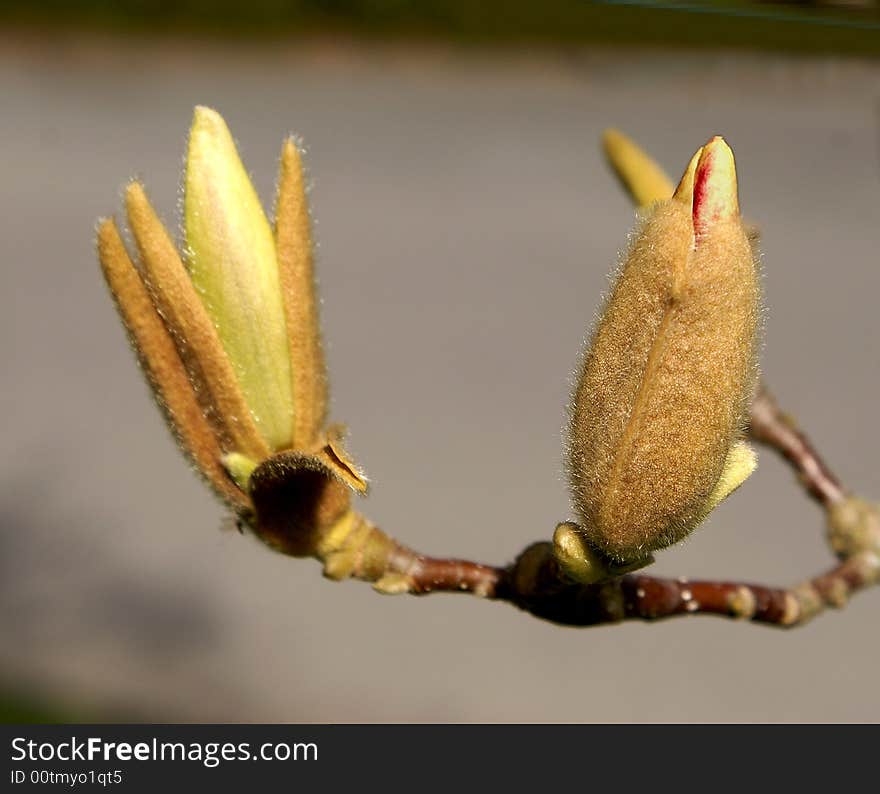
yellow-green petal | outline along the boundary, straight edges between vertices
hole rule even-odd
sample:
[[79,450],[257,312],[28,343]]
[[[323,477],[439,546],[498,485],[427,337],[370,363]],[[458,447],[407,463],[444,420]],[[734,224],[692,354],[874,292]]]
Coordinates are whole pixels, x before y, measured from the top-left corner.
[[229,130],[219,113],[205,107],[196,107],[191,131],[186,169],[184,209],[188,265],[191,277],[219,334],[256,424],[272,450],[289,449],[293,440],[293,401],[287,328],[273,233],[255,190],[240,159]]
[[757,457],[753,448],[746,441],[739,441],[733,444],[725,460],[721,475],[707,501],[705,508],[706,515],[713,510],[744,483],[757,467]]
[[673,194],[674,184],[660,166],[632,140],[617,130],[608,128],[603,135],[603,147],[607,158],[619,180],[637,206],[646,207],[656,202],[668,199]]

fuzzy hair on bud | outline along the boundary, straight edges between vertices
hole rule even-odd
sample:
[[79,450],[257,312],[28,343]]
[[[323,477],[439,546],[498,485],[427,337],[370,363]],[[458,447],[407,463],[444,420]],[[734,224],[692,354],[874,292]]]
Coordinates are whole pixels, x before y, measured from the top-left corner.
[[575,510],[585,542],[617,563],[631,563],[684,538],[754,470],[754,456],[741,437],[757,374],[756,356],[761,303],[758,268],[740,218],[733,154],[723,139],[715,137],[694,156],[673,198],[657,203],[636,233],[591,338],[570,403],[567,465]]

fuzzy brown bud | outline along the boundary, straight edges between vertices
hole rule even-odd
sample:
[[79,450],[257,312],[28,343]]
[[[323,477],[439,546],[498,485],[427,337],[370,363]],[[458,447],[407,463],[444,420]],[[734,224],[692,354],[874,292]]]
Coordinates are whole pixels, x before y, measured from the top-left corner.
[[716,136],[694,156],[673,198],[656,204],[636,234],[594,332],[571,401],[567,462],[574,503],[585,543],[618,563],[631,563],[684,538],[704,519],[708,512],[743,481],[754,468],[754,455],[740,437],[757,375],[756,354],[760,312],[759,272],[740,218],[733,155],[726,143]]

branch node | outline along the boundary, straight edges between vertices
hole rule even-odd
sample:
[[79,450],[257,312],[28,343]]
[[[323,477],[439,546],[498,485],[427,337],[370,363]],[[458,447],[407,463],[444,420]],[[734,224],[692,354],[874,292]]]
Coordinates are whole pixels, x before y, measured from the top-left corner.
[[734,618],[747,620],[753,617],[757,608],[757,600],[752,590],[748,587],[743,585],[736,588],[736,590],[729,596],[728,603],[731,613]]
[[880,506],[856,496],[849,495],[839,502],[830,506],[828,510],[828,531],[829,543],[836,554],[842,559],[847,559],[866,550],[880,555]]

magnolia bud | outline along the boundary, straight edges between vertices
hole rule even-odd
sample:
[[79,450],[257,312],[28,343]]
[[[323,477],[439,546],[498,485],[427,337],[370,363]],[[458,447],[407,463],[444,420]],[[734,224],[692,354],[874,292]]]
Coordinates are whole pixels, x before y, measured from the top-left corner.
[[139,182],[130,183],[125,192],[128,220],[140,260],[139,268],[130,257],[115,221],[104,219],[98,227],[98,252],[104,274],[148,381],[181,448],[220,497],[270,546],[290,554],[314,553],[316,538],[338,524],[363,526],[347,515],[351,491],[365,493],[368,483],[342,447],[345,426],[327,423],[328,392],[314,279],[313,243],[301,152],[292,138],[282,146],[273,232],[221,115],[206,107],[196,107],[190,135],[185,186],[186,265]]
[[760,311],[759,272],[740,219],[733,154],[725,142],[716,136],[694,156],[673,198],[656,204],[636,235],[593,334],[570,405],[568,468],[574,503],[585,543],[619,564],[631,563],[684,538],[754,469],[754,454],[740,438],[757,375],[756,356]]

